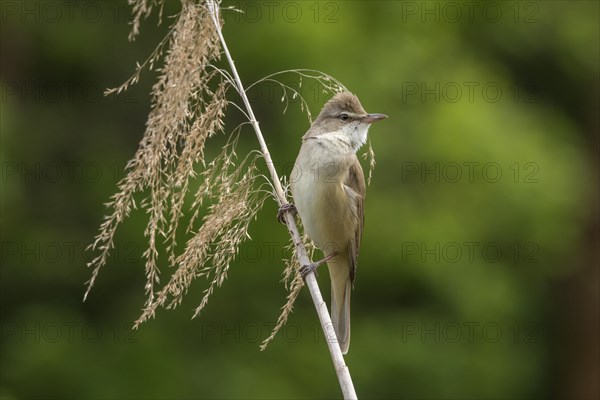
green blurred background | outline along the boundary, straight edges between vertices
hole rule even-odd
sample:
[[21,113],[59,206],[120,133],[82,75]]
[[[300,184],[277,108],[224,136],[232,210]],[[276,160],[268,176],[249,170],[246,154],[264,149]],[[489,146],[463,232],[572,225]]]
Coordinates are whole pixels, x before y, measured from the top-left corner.
[[[224,31],[242,78],[247,84],[275,71],[294,68],[316,68],[336,77],[359,96],[367,111],[387,113],[390,118],[370,129],[377,164],[366,201],[366,224],[352,306],[352,344],[347,360],[360,398],[451,399],[599,398],[599,364],[598,206],[599,10],[598,1],[556,1],[528,2],[276,1],[272,2],[228,2],[246,13],[224,12]],[[82,300],[90,255],[83,250],[92,240],[127,160],[132,156],[143,133],[155,72],[144,73],[140,84],[121,96],[102,97],[102,91],[125,80],[163,37],[180,5],[168,0],[160,27],[155,13],[148,18],[136,43],[127,43],[129,8],[125,1],[2,1],[1,6],[1,311],[0,396],[7,399],[50,398],[333,398],[341,394],[307,289],[303,289],[288,325],[264,353],[258,347],[277,317],[287,295],[280,281],[288,232],[275,221],[276,207],[270,199],[251,228],[252,241],[245,244],[223,287],[218,290],[199,319],[189,320],[207,282],[198,279],[180,308],[164,312],[135,332],[130,329],[144,302],[143,237],[146,215],[139,210],[118,230],[116,251],[85,304]],[[284,115],[279,92],[267,85],[250,94],[275,162],[288,173],[308,123],[295,101]],[[327,98],[306,80],[303,91],[315,115]],[[257,148],[252,131],[243,132],[239,152]],[[318,277],[326,299],[330,298],[326,272]],[[223,136],[209,143],[208,158],[223,144]],[[241,119],[232,108],[227,120],[231,128]]]

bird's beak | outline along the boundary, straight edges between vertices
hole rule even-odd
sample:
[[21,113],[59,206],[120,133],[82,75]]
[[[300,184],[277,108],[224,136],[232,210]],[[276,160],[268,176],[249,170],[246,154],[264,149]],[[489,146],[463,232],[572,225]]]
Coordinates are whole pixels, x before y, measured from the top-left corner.
[[388,116],[384,114],[378,114],[374,113],[376,114],[367,114],[367,115],[363,117],[361,122],[367,123],[371,123],[388,118]]

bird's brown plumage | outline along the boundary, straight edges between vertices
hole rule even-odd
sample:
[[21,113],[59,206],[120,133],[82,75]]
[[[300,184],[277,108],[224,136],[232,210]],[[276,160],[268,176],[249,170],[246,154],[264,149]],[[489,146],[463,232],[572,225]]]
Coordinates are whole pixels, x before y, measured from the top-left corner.
[[337,94],[328,101],[324,106],[320,114],[320,115],[327,116],[335,115],[335,113],[341,110],[357,114],[366,114],[366,112],[362,106],[358,98],[353,94],[349,92],[342,92]]
[[354,163],[350,167],[348,175],[344,183],[345,188],[349,195],[350,200],[354,202],[354,206],[356,211],[356,230],[348,245],[348,253],[351,264],[351,280],[354,281],[356,275],[358,258],[364,223],[364,205],[366,190],[365,180],[363,171],[358,159],[355,157]]

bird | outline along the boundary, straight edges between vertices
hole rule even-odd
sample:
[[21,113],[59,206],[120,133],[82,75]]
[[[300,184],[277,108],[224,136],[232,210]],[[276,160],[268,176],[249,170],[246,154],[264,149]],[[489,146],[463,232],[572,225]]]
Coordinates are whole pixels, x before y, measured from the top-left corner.
[[348,352],[350,341],[350,298],[356,272],[364,222],[365,180],[363,171],[355,152],[366,143],[368,131],[372,123],[387,118],[386,114],[367,114],[356,95],[343,91],[333,96],[325,105],[302,139],[302,144],[290,177],[290,186],[293,202],[281,207],[279,216],[286,212],[295,212],[299,215],[305,233],[324,254],[324,259],[301,267],[301,273],[304,278],[322,264],[327,262],[331,283],[331,318],[338,343],[343,354]]

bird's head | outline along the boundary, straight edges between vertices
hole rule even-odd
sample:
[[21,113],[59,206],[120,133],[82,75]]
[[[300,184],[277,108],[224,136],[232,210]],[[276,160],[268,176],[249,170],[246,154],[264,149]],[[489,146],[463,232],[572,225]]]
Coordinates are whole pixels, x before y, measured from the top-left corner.
[[315,137],[323,135],[341,135],[347,138],[356,150],[366,142],[369,127],[374,122],[387,118],[386,114],[370,114],[365,111],[357,97],[353,94],[349,92],[341,92],[332,97],[324,106],[316,120],[314,122],[306,137]]

